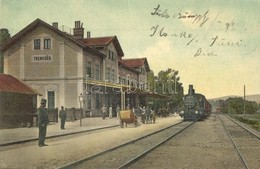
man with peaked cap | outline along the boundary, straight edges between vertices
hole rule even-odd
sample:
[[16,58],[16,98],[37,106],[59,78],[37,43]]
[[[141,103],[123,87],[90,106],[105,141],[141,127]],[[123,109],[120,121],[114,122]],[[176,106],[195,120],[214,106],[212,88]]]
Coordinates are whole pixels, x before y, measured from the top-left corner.
[[67,116],[67,114],[65,110],[64,111],[64,106],[61,106],[61,110],[59,112],[59,117],[61,121],[61,129],[65,129],[65,123]]
[[45,110],[47,100],[46,99],[42,99],[41,101],[41,105],[38,109],[37,114],[38,112],[38,123],[39,129],[38,142],[38,146],[40,147],[45,146],[49,146],[43,142],[45,142],[45,140],[47,130],[47,126],[49,122],[48,115],[48,113],[46,109]]

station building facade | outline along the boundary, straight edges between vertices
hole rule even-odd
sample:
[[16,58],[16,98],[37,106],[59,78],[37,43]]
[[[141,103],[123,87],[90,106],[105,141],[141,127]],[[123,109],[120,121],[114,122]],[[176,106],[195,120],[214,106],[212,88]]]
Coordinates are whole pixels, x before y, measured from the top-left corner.
[[147,74],[150,70],[148,62],[146,58],[140,58],[124,60],[124,53],[116,36],[91,38],[89,31],[86,38],[84,36],[84,29],[81,22],[76,20],[72,35],[68,33],[60,30],[56,22],[50,25],[39,19],[37,19],[31,23],[3,44],[1,46],[1,51],[4,57],[4,73],[9,74],[23,81],[43,95],[36,98],[38,105],[42,97],[48,99],[47,107],[50,109],[59,108],[63,106],[67,108],[83,108],[84,112],[92,111],[98,113],[103,105],[108,106],[113,106],[120,105],[122,110],[129,106],[136,106],[140,104],[145,104],[146,97],[144,93],[147,80]]

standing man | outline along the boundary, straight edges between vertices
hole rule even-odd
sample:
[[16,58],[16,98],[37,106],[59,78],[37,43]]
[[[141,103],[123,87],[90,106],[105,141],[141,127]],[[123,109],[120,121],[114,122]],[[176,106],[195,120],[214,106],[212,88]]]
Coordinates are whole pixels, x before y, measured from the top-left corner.
[[150,123],[151,110],[149,106],[147,106],[147,108],[145,110],[146,122],[147,124]]
[[116,110],[117,115],[117,119],[118,119],[120,114],[118,113],[120,113],[120,109],[119,105],[117,105]]
[[103,121],[104,120],[106,116],[106,113],[107,109],[105,105],[103,105],[102,109],[101,107],[102,117]]
[[63,106],[61,106],[61,109],[59,113],[59,117],[61,121],[61,129],[65,129],[65,123],[67,116],[66,111],[65,111]]
[[146,110],[144,105],[142,109],[142,107],[140,107],[141,113],[141,121],[144,125],[145,123],[145,112]]
[[38,124],[39,129],[38,142],[38,146],[40,147],[45,146],[49,146],[43,142],[45,142],[45,140],[47,130],[47,126],[49,122],[48,115],[48,113],[46,109],[45,110],[47,100],[46,99],[42,99],[41,101],[41,105],[38,109],[37,114],[38,112]]
[[109,108],[109,117],[111,120],[112,116],[112,112],[113,108],[112,110],[112,104]]

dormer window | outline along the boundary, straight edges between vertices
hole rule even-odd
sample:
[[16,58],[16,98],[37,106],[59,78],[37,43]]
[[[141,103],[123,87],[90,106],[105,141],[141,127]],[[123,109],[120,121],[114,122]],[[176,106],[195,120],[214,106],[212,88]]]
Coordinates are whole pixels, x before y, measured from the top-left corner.
[[40,45],[41,47],[40,40],[40,39],[34,39],[34,50],[40,50]]

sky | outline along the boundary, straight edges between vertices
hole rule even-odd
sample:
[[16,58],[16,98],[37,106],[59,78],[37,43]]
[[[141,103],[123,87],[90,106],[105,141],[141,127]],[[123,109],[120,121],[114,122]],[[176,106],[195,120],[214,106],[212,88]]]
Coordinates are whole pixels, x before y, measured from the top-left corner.
[[196,92],[202,93],[208,98],[213,98],[230,95],[244,96],[244,84],[246,88],[246,95],[260,94],[260,52],[259,48],[260,22],[258,11],[260,8],[260,0],[149,0],[46,0],[42,1],[38,0],[0,0],[0,28],[7,28],[12,36],[17,33],[33,21],[38,18],[51,25],[54,22],[58,22],[60,27],[64,26],[65,30],[68,31],[74,27],[74,21],[81,21],[85,30],[85,36],[87,31],[91,31],[91,37],[115,36],[116,35],[123,50],[125,59],[130,58],[140,58],[147,57],[150,68],[157,75],[158,71],[170,69],[178,70],[180,79],[183,84],[184,92],[187,93],[189,84],[193,84]]

